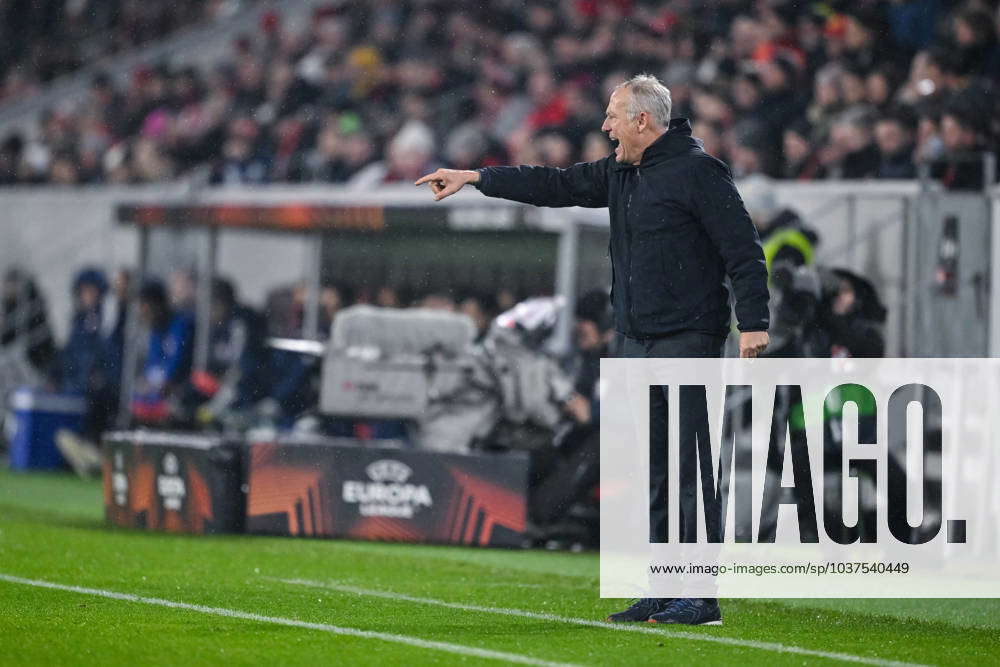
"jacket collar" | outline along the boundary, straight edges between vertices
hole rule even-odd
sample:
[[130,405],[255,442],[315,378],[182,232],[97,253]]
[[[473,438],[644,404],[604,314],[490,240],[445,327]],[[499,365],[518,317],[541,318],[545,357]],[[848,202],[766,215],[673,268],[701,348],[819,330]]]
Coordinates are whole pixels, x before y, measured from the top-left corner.
[[615,168],[619,170],[653,166],[677,155],[689,152],[692,148],[702,148],[702,142],[691,136],[692,129],[689,119],[678,117],[670,120],[667,130],[649,146],[645,149],[639,165],[615,163]]

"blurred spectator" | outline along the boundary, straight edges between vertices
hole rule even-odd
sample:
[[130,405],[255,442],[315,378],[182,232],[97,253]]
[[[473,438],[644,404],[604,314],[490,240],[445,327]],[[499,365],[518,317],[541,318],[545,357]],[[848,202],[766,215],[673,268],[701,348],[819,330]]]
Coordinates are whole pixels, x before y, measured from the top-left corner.
[[701,140],[707,153],[720,158],[726,156],[726,152],[724,144],[723,131],[720,125],[712,122],[697,121],[692,124],[692,134]]
[[[327,332],[321,335],[325,336],[330,335],[328,331],[333,322],[337,312],[345,306],[344,297],[340,289],[333,285],[325,285],[320,288],[319,300],[321,311],[321,321],[326,328]],[[392,296],[387,295],[384,297],[386,302],[395,297],[395,292],[392,290]],[[389,305],[388,302],[381,305]]]
[[478,124],[471,122],[456,127],[448,136],[445,148],[445,157],[450,167],[458,169],[471,169],[483,166],[488,149],[488,139]]
[[280,287],[270,292],[266,298],[265,315],[268,322],[268,334],[277,337],[301,337],[304,314],[304,301],[305,287],[301,283],[292,286]]
[[[270,384],[268,388],[268,397],[273,404],[278,423],[286,426],[291,424],[295,417],[314,406],[317,399],[315,380],[319,366],[315,357],[274,347],[268,354]],[[305,284],[299,284],[274,290],[267,296],[265,314],[268,335],[280,338],[301,339],[305,337]],[[336,289],[326,287],[321,290],[321,304],[329,319],[325,319],[322,311],[319,332],[321,339],[330,335],[330,322],[339,305],[339,293],[335,299]]]
[[442,293],[432,293],[425,296],[419,303],[419,307],[429,309],[435,310],[456,311],[456,306],[455,301],[450,295]]
[[982,6],[968,5],[956,14],[952,22],[952,39],[957,49],[959,66],[963,74],[989,77],[995,80],[1000,76],[1000,49],[997,38],[997,22],[994,16]]
[[87,401],[80,434],[63,429],[56,433],[56,444],[64,457],[81,477],[89,477],[99,472],[100,460],[98,445],[102,434],[111,427],[117,413],[120,366],[112,357],[116,352],[113,341],[106,338],[103,323],[105,297],[109,287],[103,272],[93,267],[79,272],[73,284],[74,310],[67,342],[60,354],[59,387],[61,391],[82,396]]
[[915,161],[919,163],[932,163],[941,158],[945,149],[940,133],[940,114],[933,104],[928,103],[922,108],[918,117],[917,142],[915,154]]
[[505,312],[513,307],[521,300],[519,295],[515,294],[510,288],[500,288],[495,295],[495,299],[497,308],[497,312]]
[[375,298],[375,305],[380,307],[395,308],[401,307],[400,299],[396,289],[390,286],[383,286],[378,289]]
[[227,185],[242,184],[258,184],[267,182],[269,178],[270,158],[264,146],[257,123],[249,118],[239,118],[230,123],[227,137],[222,148],[221,161],[215,165],[211,178],[212,183]]
[[776,175],[777,167],[779,146],[771,142],[770,129],[761,122],[756,120],[744,120],[737,124],[730,133],[729,138],[728,155],[733,173],[738,179],[761,174],[771,176]]
[[556,132],[545,132],[538,137],[536,141],[538,156],[541,163],[552,166],[563,168],[571,166],[574,162],[573,157],[573,148],[566,136]]
[[292,180],[313,181],[340,183],[346,182],[375,159],[375,148],[369,135],[359,127],[357,117],[351,113],[328,117],[322,126],[316,139],[316,146],[298,165]]
[[932,175],[941,181],[946,188],[960,190],[979,190],[984,186],[984,174],[983,155],[985,151],[985,137],[986,129],[975,111],[956,104],[945,110],[940,122],[940,135],[944,151],[943,158],[932,166]]
[[488,331],[490,324],[497,313],[494,305],[485,296],[469,294],[460,300],[458,307],[458,311],[469,316],[473,321],[477,330],[476,341],[481,341]]
[[808,124],[804,119],[790,125],[784,130],[783,139],[784,169],[781,177],[793,180],[813,180],[824,174],[824,169],[820,161],[818,153],[811,140],[813,134]]
[[174,168],[172,162],[156,141],[150,138],[142,137],[137,140],[132,147],[131,157],[132,177],[136,182],[157,182],[171,179],[174,175]]
[[831,176],[835,178],[849,179],[871,178],[877,174],[879,163],[879,151],[873,139],[872,117],[866,109],[857,107],[845,111],[831,126],[830,141],[825,150],[822,159]]
[[895,113],[881,117],[876,121],[874,135],[880,159],[876,174],[878,179],[910,179],[916,177],[916,168],[912,157],[915,149],[915,121],[912,115],[901,110]]
[[169,306],[173,311],[184,314],[193,319],[197,308],[197,276],[193,269],[175,269],[169,274],[168,289]]
[[267,350],[265,345],[266,323],[258,313],[237,301],[235,289],[229,280],[216,279],[212,285],[209,351],[206,368],[192,373],[184,398],[188,408],[194,410],[195,422],[202,425],[222,422],[227,425],[245,425],[249,423],[251,409],[264,397],[270,384],[268,375]]
[[693,114],[696,122],[710,122],[721,128],[729,127],[734,122],[734,111],[726,95],[720,88],[703,86],[695,88],[692,92],[692,100]]
[[116,412],[119,403],[124,357],[125,336],[131,295],[131,273],[127,270],[121,269],[116,272],[111,284],[109,293],[104,302],[102,328],[102,337],[104,342],[103,363],[103,378],[107,384],[106,389],[109,403],[115,406]]
[[897,88],[894,71],[889,66],[884,66],[870,72],[865,79],[866,103],[884,113],[892,103],[893,92]]
[[940,103],[947,94],[944,71],[938,63],[948,57],[939,50],[923,50],[915,55],[910,65],[908,80],[899,92],[899,97],[902,102],[910,105],[925,104],[932,102]]
[[4,274],[0,296],[2,300],[0,311],[0,346],[19,345],[30,363],[38,373],[44,377],[49,375],[56,357],[56,349],[52,332],[48,322],[47,304],[44,297],[30,274],[20,268],[11,268]]
[[844,57],[849,64],[861,71],[869,71],[880,61],[895,57],[896,51],[884,37],[889,31],[883,7],[876,5],[857,4],[848,6],[844,13],[843,33]]
[[429,127],[421,121],[412,120],[408,122],[396,135],[389,144],[386,161],[372,163],[353,176],[349,182],[349,186],[356,189],[366,189],[386,183],[399,182],[413,182],[423,174],[428,173],[436,168],[434,160],[435,146],[434,137]]
[[798,69],[795,63],[787,56],[780,55],[758,64],[758,70],[762,86],[762,93],[760,117],[767,126],[769,139],[777,143],[780,139],[782,131],[792,120],[802,115],[802,107],[797,93]]
[[828,139],[831,126],[834,120],[844,107],[841,88],[841,79],[842,67],[835,63],[829,63],[818,71],[813,82],[813,89],[812,102],[807,111],[807,117],[809,122],[814,129],[813,140],[819,142],[824,142]]
[[69,152],[59,152],[53,158],[49,167],[48,181],[53,184],[60,185],[73,185],[81,182],[82,176],[78,170],[79,160],[75,155]]
[[842,103],[845,107],[850,108],[865,104],[868,99],[868,90],[865,77],[862,69],[851,67],[846,67],[841,70],[839,77],[840,95]]
[[145,355],[132,404],[134,417],[142,423],[164,423],[174,416],[174,411],[169,402],[177,388],[187,380],[191,369],[193,350],[193,319],[189,313],[172,309],[166,289],[159,281],[151,280],[141,287],[139,294],[139,317],[141,323],[148,333],[145,349]]
[[[805,78],[811,80],[826,58],[824,46],[825,37],[824,32],[827,23],[827,19],[815,5],[798,14],[794,29],[796,42],[803,55],[804,61]],[[794,4],[786,3],[784,8],[795,8]]]
[[109,286],[103,272],[94,268],[85,268],[78,273],[73,284],[73,312],[66,344],[62,349],[60,368],[58,372],[61,390],[66,392],[86,395],[95,387],[98,381],[96,377],[103,360],[103,338],[102,334],[103,302]]

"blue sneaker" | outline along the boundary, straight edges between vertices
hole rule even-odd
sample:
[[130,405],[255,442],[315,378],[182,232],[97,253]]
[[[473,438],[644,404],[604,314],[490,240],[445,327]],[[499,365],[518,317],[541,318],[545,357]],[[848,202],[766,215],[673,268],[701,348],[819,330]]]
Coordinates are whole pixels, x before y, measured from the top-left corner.
[[607,622],[617,623],[630,622],[644,622],[649,620],[651,616],[666,609],[672,599],[670,598],[640,598],[625,610],[609,615],[606,619]]
[[696,625],[722,625],[722,615],[717,599],[709,598],[675,598],[661,611],[650,616],[648,622],[655,623]]

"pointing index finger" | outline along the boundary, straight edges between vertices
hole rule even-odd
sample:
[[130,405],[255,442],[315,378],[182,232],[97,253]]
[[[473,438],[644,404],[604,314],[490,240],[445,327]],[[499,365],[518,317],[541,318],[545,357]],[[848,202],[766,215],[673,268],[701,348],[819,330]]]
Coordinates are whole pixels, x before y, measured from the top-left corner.
[[414,184],[418,186],[431,180],[434,180],[436,171],[435,173],[425,175],[418,179]]

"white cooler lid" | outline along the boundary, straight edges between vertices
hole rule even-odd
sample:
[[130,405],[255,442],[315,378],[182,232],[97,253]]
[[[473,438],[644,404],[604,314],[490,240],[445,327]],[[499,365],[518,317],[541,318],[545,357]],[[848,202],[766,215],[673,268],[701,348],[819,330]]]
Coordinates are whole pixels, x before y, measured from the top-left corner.
[[9,400],[9,407],[15,411],[37,411],[51,413],[82,414],[86,408],[85,398],[72,395],[52,393],[30,388],[20,388],[12,393]]

